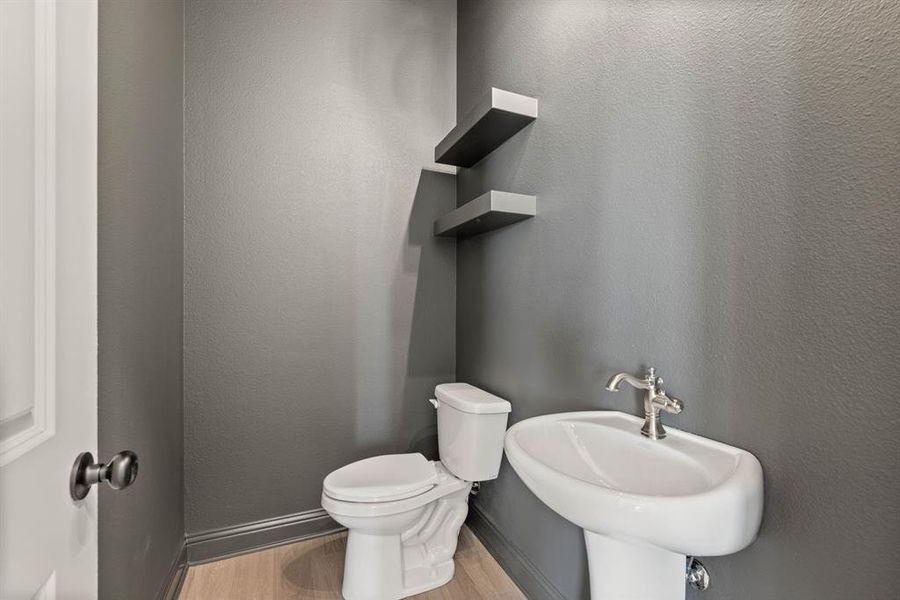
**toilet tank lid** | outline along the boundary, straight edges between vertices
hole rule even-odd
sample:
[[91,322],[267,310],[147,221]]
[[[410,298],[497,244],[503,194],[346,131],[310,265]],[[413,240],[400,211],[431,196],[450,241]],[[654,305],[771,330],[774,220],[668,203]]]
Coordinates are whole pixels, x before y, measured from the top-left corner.
[[446,383],[436,386],[435,391],[436,397],[439,402],[446,404],[460,411],[475,414],[485,414],[508,413],[512,410],[508,401],[466,383]]

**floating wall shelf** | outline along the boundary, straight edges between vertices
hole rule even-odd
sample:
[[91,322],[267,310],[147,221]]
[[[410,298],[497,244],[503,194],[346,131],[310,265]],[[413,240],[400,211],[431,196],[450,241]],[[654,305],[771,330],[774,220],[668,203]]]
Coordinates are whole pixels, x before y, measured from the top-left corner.
[[435,162],[463,167],[473,166],[538,117],[538,99],[494,88],[490,92],[435,148]]
[[532,196],[499,191],[489,191],[435,221],[434,232],[436,236],[453,237],[468,237],[502,227],[532,217],[536,214],[536,197]]

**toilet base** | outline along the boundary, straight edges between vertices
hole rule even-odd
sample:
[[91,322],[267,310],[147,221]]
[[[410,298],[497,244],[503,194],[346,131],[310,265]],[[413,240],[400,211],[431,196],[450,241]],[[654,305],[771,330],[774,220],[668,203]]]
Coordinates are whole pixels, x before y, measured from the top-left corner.
[[356,529],[349,529],[344,567],[342,594],[345,600],[397,600],[428,591],[446,584],[453,578],[455,567],[453,559],[460,530],[468,511],[468,486],[430,503],[419,519],[403,533],[386,535],[369,533]]

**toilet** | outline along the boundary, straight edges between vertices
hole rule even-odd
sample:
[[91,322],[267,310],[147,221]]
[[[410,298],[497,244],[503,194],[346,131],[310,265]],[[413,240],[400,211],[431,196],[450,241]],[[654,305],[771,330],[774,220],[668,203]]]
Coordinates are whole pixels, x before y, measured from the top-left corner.
[[459,532],[468,511],[468,497],[473,482],[495,479],[499,471],[510,404],[505,400],[465,383],[449,383],[436,386],[432,402],[437,410],[438,438],[441,461],[429,461],[420,453],[382,455],[357,461],[331,472],[323,482],[322,506],[333,519],[348,529],[342,591],[344,600],[394,600],[425,592],[446,584],[454,575],[454,556]]

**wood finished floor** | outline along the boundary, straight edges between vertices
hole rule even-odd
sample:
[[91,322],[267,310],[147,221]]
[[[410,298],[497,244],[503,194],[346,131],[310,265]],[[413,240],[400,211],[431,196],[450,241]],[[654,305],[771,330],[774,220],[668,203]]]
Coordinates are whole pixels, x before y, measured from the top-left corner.
[[[224,560],[190,567],[178,600],[253,600],[340,599],[346,532],[335,534],[260,551]],[[413,597],[419,600],[526,600],[524,596],[469,529],[464,526],[461,531],[455,559],[456,567],[454,579],[443,587]]]

